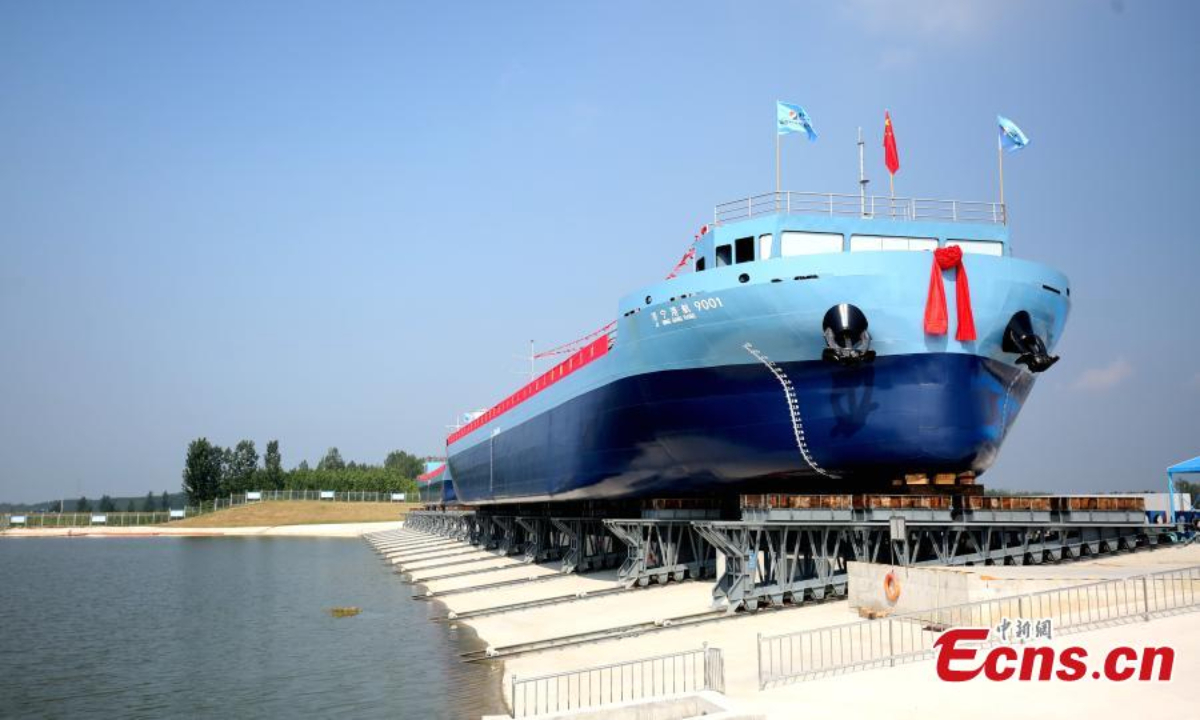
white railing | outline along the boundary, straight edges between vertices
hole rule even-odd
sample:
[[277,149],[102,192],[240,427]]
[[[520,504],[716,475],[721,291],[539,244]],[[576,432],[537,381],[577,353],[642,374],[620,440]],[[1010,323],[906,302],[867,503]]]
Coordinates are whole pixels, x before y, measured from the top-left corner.
[[934,643],[946,629],[961,627],[996,628],[1005,618],[1048,619],[1055,634],[1076,632],[1119,622],[1200,608],[1200,565],[1186,568],[1072,586],[1058,589],[894,615],[884,618],[758,638],[758,672],[760,689],[776,683],[804,680],[835,673],[931,658],[935,651]]
[[723,656],[720,649],[706,646],[701,649],[661,655],[624,662],[526,678],[511,677],[511,717],[516,718],[552,712],[559,712],[705,690],[724,692]]
[[864,196],[830,193],[788,192],[762,194],[720,204],[714,207],[713,223],[717,225],[774,214],[824,215],[834,217],[851,217],[894,220],[1007,224],[1006,205],[996,202],[949,200],[923,198],[896,198],[884,196]]
[[128,511],[44,513],[40,512],[12,513],[0,514],[0,530],[11,528],[56,527],[83,527],[95,525],[120,526],[153,525],[214,512],[223,509],[261,502],[297,500],[331,502],[372,502],[407,503],[415,502],[418,498],[402,493],[366,491],[274,490],[265,490],[251,493],[234,494],[184,508],[182,517],[173,511],[160,511],[148,512]]
[[125,527],[129,526],[152,525],[166,523],[171,519],[168,511],[139,512],[135,511],[109,512],[98,512],[37,513],[0,514],[0,530],[12,528],[34,528],[85,527],[94,525],[115,526]]

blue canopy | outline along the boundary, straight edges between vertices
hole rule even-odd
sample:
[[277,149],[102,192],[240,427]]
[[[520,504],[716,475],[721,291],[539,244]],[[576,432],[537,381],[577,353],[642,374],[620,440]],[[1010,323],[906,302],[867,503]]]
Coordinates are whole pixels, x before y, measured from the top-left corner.
[[1170,515],[1170,520],[1173,525],[1176,521],[1175,510],[1175,493],[1174,480],[1177,475],[1191,474],[1195,473],[1200,474],[1200,455],[1189,460],[1184,461],[1167,468]]
[[1200,456],[1179,463],[1167,468],[1167,472],[1173,475],[1195,473],[1200,473]]

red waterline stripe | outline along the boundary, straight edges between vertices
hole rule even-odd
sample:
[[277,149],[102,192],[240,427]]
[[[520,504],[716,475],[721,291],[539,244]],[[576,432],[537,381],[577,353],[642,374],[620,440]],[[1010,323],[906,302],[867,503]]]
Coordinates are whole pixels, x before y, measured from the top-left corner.
[[529,399],[566,377],[606,354],[609,349],[609,337],[605,335],[588,344],[564,361],[530,382],[471,422],[457,430],[448,437],[446,443],[450,445]]

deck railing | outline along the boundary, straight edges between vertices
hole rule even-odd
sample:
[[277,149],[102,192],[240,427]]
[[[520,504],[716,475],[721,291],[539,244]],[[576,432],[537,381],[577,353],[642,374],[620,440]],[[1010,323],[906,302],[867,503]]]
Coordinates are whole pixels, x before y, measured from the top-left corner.
[[701,649],[661,655],[631,661],[525,678],[511,677],[511,717],[516,718],[552,712],[558,712],[705,690],[724,692],[723,660],[721,650],[705,646]]
[[1186,568],[1072,586],[1064,588],[899,614],[884,618],[758,638],[758,672],[760,689],[773,684],[811,679],[829,674],[931,658],[935,651],[934,643],[945,629],[968,627],[994,628],[1007,620],[1048,620],[1053,634],[1071,633],[1137,618],[1148,620],[1154,616],[1200,608],[1200,565]]
[[717,205],[714,209],[713,223],[717,225],[768,215],[783,214],[824,215],[834,217],[850,217],[921,221],[1007,224],[1006,205],[997,202],[950,200],[923,198],[897,198],[885,196],[866,196],[830,193],[793,192],[788,191],[758,195]]

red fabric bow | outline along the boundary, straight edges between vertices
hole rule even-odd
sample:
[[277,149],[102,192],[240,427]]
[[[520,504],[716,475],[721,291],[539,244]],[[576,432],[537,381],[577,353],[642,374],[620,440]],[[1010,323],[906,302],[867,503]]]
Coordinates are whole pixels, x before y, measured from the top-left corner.
[[955,338],[960,341],[976,341],[976,333],[971,306],[969,285],[960,247],[951,246],[935,250],[924,320],[925,333],[936,335],[946,334],[948,327],[948,313],[941,271],[957,268],[956,289],[956,302],[958,317],[958,326]]

